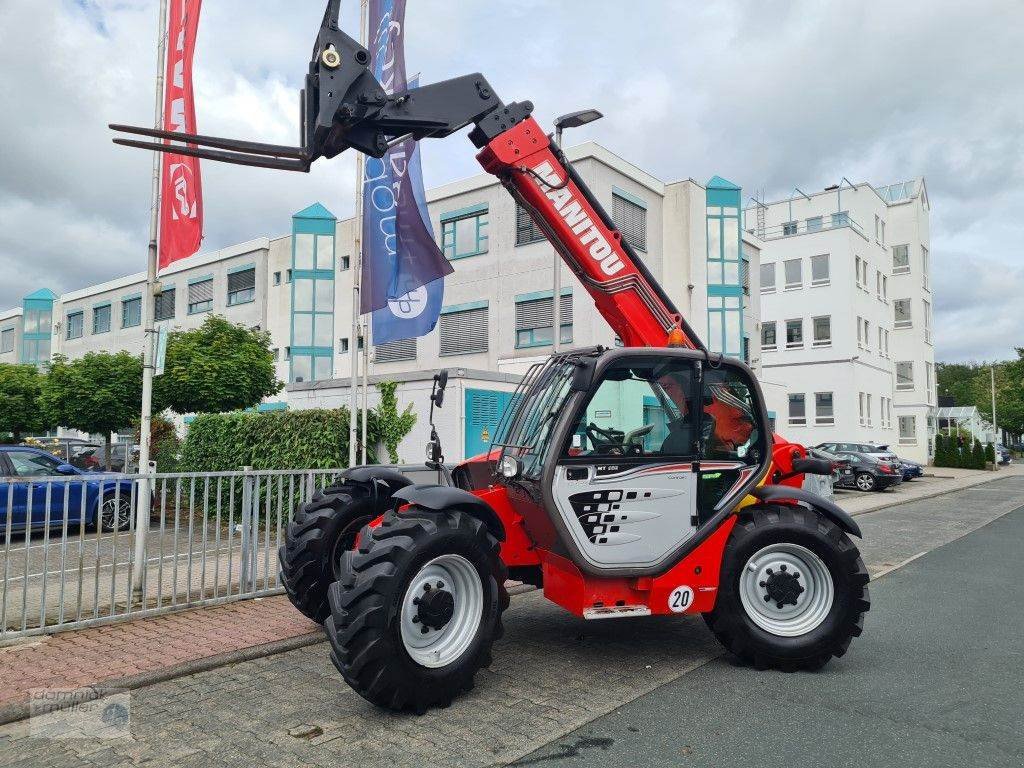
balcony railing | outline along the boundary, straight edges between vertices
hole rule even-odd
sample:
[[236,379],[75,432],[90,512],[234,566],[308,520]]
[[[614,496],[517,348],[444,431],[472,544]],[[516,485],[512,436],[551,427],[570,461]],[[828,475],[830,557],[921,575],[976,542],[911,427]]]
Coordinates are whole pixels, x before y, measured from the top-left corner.
[[803,220],[767,227],[762,230],[758,229],[756,225],[744,227],[747,232],[755,235],[764,240],[770,240],[828,230],[850,227],[862,236],[866,237],[863,229],[860,224],[850,217],[846,212],[827,215],[824,215],[818,219]]

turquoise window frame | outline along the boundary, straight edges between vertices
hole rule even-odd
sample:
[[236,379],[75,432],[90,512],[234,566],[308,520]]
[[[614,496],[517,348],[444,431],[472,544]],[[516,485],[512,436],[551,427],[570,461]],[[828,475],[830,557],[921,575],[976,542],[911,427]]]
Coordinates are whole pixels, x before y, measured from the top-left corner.
[[[719,351],[728,356],[742,359],[745,334],[743,318],[743,251],[741,217],[741,189],[734,185],[716,186],[709,184],[706,195],[706,219],[709,236],[707,240],[707,293],[708,299],[707,322],[707,345],[709,349]],[[735,221],[735,259],[727,257],[725,238],[727,229],[725,223]],[[726,269],[735,264],[736,280],[726,280]],[[710,230],[717,228],[717,250],[710,236]],[[712,274],[721,271],[723,282],[712,282]],[[729,334],[729,319],[735,320],[735,334]],[[737,299],[735,307],[714,306],[719,303],[728,304],[733,299]],[[721,329],[716,337],[713,332]],[[723,182],[717,178],[711,181]]]
[[[42,289],[23,300],[21,358],[20,362],[41,367],[49,362],[52,346],[51,336],[52,332],[54,295],[46,289]],[[37,329],[33,331],[27,330],[33,326]],[[30,316],[35,322],[30,324]],[[45,355],[41,352],[45,347]],[[38,326],[44,326],[41,331]]]
[[[65,336],[66,340],[72,340],[84,337],[84,310],[78,310],[67,313],[66,320],[67,327]],[[80,324],[78,328],[78,335],[71,335],[72,325],[72,319],[76,319],[80,320]]]
[[[487,202],[445,213],[440,216],[441,232],[441,247],[447,259],[451,261],[484,254],[488,252],[488,236],[486,232],[489,208]],[[474,219],[474,247],[471,251],[459,252],[456,234],[458,223]]]
[[[131,296],[122,297],[121,302],[122,315],[121,320],[121,328],[139,327],[142,323],[142,314],[143,310],[142,303],[142,294],[136,294]],[[128,322],[127,310],[129,305],[138,302],[138,310],[137,319],[133,322]]]
[[[245,289],[238,291],[227,291],[226,306],[233,307],[256,302],[255,272],[256,268],[255,263],[244,264],[227,270],[227,276],[237,273],[252,270],[254,274],[254,287],[250,289]],[[249,293],[251,294],[248,298],[238,299],[239,295]]]
[[[187,315],[195,315],[213,311],[213,299],[195,303],[188,301],[189,297],[186,293],[187,308],[186,306]],[[187,280],[186,292],[194,284],[210,281],[212,283],[214,280],[214,276],[211,274]]]
[[[289,382],[295,383],[295,366],[297,362],[308,362],[310,370],[309,378],[305,378],[304,382],[321,381],[325,377],[316,377],[317,360],[328,360],[327,369],[333,372],[334,338],[335,269],[337,262],[336,219],[325,217],[293,217],[293,228],[291,241],[292,261],[289,272],[291,305],[290,326]],[[310,342],[315,342],[319,323],[329,323],[331,344],[327,346],[296,343],[295,330],[295,319],[299,316],[310,316]],[[313,237],[312,269],[297,269],[296,264],[296,239],[297,235],[309,235]],[[301,279],[311,281],[312,309],[297,311],[295,298],[296,286]],[[318,309],[316,300],[318,284],[330,282],[331,307],[329,311]],[[330,237],[331,257],[328,265],[319,266],[320,258],[319,247],[326,237]]]
[[[111,332],[112,326],[112,305],[109,301],[92,306],[92,335],[100,335]],[[106,327],[102,329],[98,328],[99,311],[106,310]]]

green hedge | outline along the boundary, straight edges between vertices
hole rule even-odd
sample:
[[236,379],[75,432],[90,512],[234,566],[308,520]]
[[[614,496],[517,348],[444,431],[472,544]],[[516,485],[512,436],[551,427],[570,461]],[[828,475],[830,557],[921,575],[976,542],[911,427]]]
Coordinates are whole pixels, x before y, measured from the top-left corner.
[[[182,451],[179,470],[189,472],[232,471],[248,465],[256,469],[322,469],[348,466],[348,443],[349,413],[346,408],[255,413],[203,414],[192,420]],[[375,414],[371,410],[368,420],[368,462],[377,462],[376,447],[380,442],[380,432]]]

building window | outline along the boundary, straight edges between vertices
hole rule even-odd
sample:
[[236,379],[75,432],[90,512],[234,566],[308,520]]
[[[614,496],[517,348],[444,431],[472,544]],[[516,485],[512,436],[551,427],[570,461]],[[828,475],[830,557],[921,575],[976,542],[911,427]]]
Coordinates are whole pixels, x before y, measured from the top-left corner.
[[819,254],[811,257],[811,286],[827,285],[830,281],[830,263],[828,254]]
[[815,423],[820,425],[835,424],[834,414],[833,392],[819,392],[815,394]]
[[[526,348],[551,345],[553,338],[553,302],[551,296],[531,299],[517,300],[515,306],[516,335],[515,348]],[[561,295],[559,308],[560,336],[560,344],[568,344],[572,342],[573,330],[573,311],[572,294]]]
[[[349,338],[345,337],[339,339],[339,352],[343,354],[349,352],[350,346]],[[358,339],[358,343],[357,350],[361,351],[364,347],[364,339],[361,335]]]
[[135,327],[141,325],[142,311],[142,301],[141,297],[134,297],[122,300],[122,328]]
[[880,238],[880,224],[881,220],[877,213],[874,217],[875,229],[875,238],[878,242]]
[[750,261],[745,256],[741,258],[741,281],[742,291],[745,296],[750,296]]
[[282,276],[280,271],[275,271],[273,274],[273,286],[277,286],[281,284],[281,278]]
[[439,355],[444,356],[484,352],[488,351],[488,308],[485,302],[483,306],[475,306],[462,309],[455,308],[447,311],[443,310],[438,322],[439,342]]
[[879,355],[883,357],[885,356],[884,349],[884,331],[880,326],[878,329],[878,349]]
[[441,215],[442,239],[442,248],[449,261],[486,253],[488,249],[487,222],[488,206],[484,204],[464,210]]
[[816,232],[821,230],[823,225],[823,220],[821,216],[817,216],[806,219],[807,232]]
[[105,304],[93,308],[93,315],[92,334],[100,334],[109,332],[111,328],[111,304]]
[[517,246],[529,244],[545,240],[546,238],[543,232],[537,225],[532,218],[526,208],[516,202],[516,240],[515,242]]
[[621,234],[624,240],[637,250],[646,252],[646,205],[641,205],[639,201],[632,200],[620,192],[613,191],[612,198],[612,223]]
[[292,281],[292,271],[291,269],[287,269],[285,273],[285,282],[287,283],[291,283]]
[[885,246],[885,234],[886,224],[884,220],[880,220],[880,241],[881,245]]
[[923,317],[925,341],[929,343],[931,342],[931,304],[927,301],[923,301]]
[[904,445],[912,445],[917,443],[916,426],[916,416],[898,416],[899,436],[899,444]]
[[841,211],[836,213],[831,214],[831,226],[835,228],[849,225],[849,215],[848,211]]
[[[80,311],[67,314],[67,321],[66,338],[70,340],[80,338],[84,335],[84,313]],[[13,337],[13,329],[11,332]]]
[[870,324],[868,320],[864,318],[863,323],[864,327],[863,331],[864,341],[864,348],[868,350],[870,343]]
[[213,278],[208,278],[192,283],[188,285],[188,314],[190,315],[205,312],[212,310],[213,304]]
[[864,406],[865,396],[863,392],[858,392],[858,405],[859,423],[862,427],[865,423],[865,411]]
[[866,409],[865,410],[866,420],[865,422],[866,426],[872,426],[872,396],[870,393],[866,393],[865,396]]
[[249,268],[228,274],[228,284],[227,305],[232,306],[253,302],[255,298],[255,289],[256,285],[255,268]]
[[711,351],[739,358],[742,354],[742,309],[740,296],[708,296],[708,346]]
[[881,297],[883,301],[887,303],[887,276],[882,275],[882,295]]
[[784,261],[785,290],[788,290],[802,287],[802,264],[800,259],[793,259]]
[[819,316],[812,318],[813,335],[812,346],[817,347],[831,346],[831,316]]
[[898,299],[894,301],[894,327],[898,329],[901,328],[908,328],[912,327],[912,318],[911,299]]
[[788,394],[788,424],[794,426],[801,426],[806,425],[806,411],[805,394]]
[[415,338],[397,340],[388,342],[378,345],[374,345],[374,350],[375,362],[382,363],[415,360],[417,353],[417,340]]
[[926,290],[930,290],[929,279],[929,271],[930,267],[929,262],[929,249],[923,246],[921,247],[922,255],[922,274],[923,286]]
[[786,320],[786,345],[787,349],[803,348],[803,323],[802,319]]
[[933,401],[933,388],[932,384],[933,380],[933,365],[929,362],[925,362],[926,382],[926,399],[930,405]]
[[15,343],[15,328],[7,328],[0,331],[0,354],[5,353],[10,353],[14,351]]
[[773,293],[776,289],[776,263],[762,263],[760,266],[760,293]]
[[346,271],[350,269],[351,263],[351,259],[349,255],[345,255],[340,258],[339,265],[339,271]]
[[175,302],[176,292],[174,288],[165,288],[162,292],[155,297],[154,306],[154,320],[159,321],[173,319],[175,316]]
[[775,351],[777,347],[777,321],[767,321],[762,323],[761,330],[761,345],[762,351]]
[[914,386],[913,365],[913,361],[901,361],[896,363],[896,390],[912,390]]
[[793,221],[783,223],[782,228],[782,232],[783,236],[793,235],[797,234],[798,226],[797,222]]
[[893,262],[893,274],[910,273],[909,254],[909,246],[906,244],[892,246]]

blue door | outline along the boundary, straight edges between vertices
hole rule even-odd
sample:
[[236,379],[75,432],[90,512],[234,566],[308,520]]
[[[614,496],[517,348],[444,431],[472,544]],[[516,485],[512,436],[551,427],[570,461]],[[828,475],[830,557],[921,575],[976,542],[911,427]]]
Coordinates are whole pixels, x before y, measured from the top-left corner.
[[502,416],[512,399],[513,393],[480,389],[466,389],[465,394],[465,457],[469,458],[486,452],[490,449]]
[[[57,469],[62,464],[57,458],[33,449],[11,449],[6,452],[14,478],[12,495],[12,528],[23,528],[31,511],[31,527],[37,528],[46,524],[48,508],[50,525],[60,525],[63,518],[65,492],[69,490],[68,484],[60,481],[46,482],[46,478],[62,478]],[[69,522],[80,517],[81,483],[73,483],[70,488],[68,511]],[[0,504],[6,505],[8,489],[4,486],[0,491]],[[6,525],[6,519],[0,521],[0,526]]]

